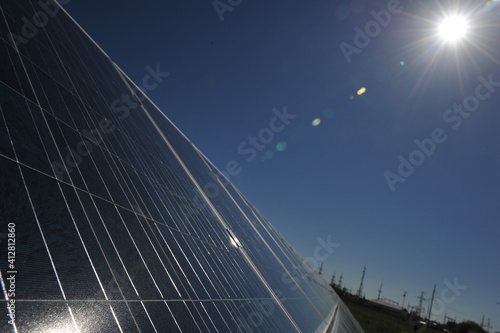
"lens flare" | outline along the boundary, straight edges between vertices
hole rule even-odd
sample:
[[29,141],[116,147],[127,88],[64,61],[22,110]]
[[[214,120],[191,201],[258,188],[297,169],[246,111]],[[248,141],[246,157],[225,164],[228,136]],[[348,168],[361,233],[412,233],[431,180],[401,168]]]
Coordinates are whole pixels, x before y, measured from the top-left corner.
[[285,150],[287,146],[287,143],[283,141],[279,142],[276,146],[276,150],[281,152]]
[[454,42],[458,41],[462,39],[466,36],[468,28],[467,20],[463,17],[459,16],[451,16],[444,19],[439,26],[439,34],[442,39],[447,42]]

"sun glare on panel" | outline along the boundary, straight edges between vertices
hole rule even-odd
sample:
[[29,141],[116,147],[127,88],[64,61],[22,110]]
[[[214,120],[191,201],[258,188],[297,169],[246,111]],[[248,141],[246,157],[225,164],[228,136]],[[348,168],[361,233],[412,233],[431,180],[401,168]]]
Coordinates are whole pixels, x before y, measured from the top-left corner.
[[66,328],[52,328],[47,330],[46,332],[49,333],[70,333],[75,332],[73,327],[70,327]]
[[443,41],[448,42],[455,42],[460,40],[464,38],[467,34],[468,26],[468,22],[464,17],[458,16],[451,16],[446,18],[440,23],[439,28],[439,35]]

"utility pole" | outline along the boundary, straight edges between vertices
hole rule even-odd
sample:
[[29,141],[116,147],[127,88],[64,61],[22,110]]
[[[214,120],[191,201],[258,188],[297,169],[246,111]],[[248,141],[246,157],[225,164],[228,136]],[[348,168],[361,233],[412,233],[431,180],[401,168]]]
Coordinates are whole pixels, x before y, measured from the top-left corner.
[[436,283],[434,286],[432,295],[429,307],[428,320],[429,322],[431,319],[431,317],[433,304],[436,288]]
[[363,285],[366,269],[366,265],[363,270],[362,276],[359,288],[357,294],[359,298],[362,298],[363,294]]
[[318,274],[321,275],[322,275],[323,267],[323,263],[321,263]]
[[402,307],[404,308],[405,299],[407,294],[407,291],[405,291],[403,295],[403,302]]
[[380,296],[382,291],[383,283],[381,283],[380,288],[378,291],[378,295],[377,300],[380,300]]

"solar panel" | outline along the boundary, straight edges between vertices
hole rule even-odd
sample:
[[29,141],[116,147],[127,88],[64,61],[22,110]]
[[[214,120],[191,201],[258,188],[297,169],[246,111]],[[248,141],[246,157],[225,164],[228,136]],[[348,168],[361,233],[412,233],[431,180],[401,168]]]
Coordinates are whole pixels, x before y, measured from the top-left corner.
[[267,220],[177,128],[73,20],[58,4],[52,1],[2,0],[0,24],[0,162],[1,280],[5,300],[0,328],[2,332],[344,332],[363,331],[323,279],[311,270]]

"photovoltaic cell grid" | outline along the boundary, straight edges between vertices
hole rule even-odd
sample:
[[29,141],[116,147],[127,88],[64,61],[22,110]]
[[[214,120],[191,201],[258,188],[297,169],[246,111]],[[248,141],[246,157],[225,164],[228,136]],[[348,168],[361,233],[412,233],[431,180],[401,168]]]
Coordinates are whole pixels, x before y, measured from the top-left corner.
[[[312,272],[265,218],[163,114],[58,5],[51,1],[1,0],[0,9],[0,174],[1,189],[0,212],[2,249],[0,263],[5,300],[15,299],[16,324],[7,324],[7,306],[0,324],[0,332],[327,332],[362,332],[361,328],[322,279]],[[10,222],[16,224],[16,297],[8,297],[8,267],[5,230]],[[30,30],[25,24],[47,9],[53,10],[40,27]],[[204,193],[204,185],[215,182],[218,193]],[[24,40],[16,43],[14,35],[23,36]]]

